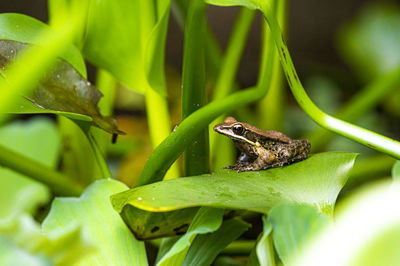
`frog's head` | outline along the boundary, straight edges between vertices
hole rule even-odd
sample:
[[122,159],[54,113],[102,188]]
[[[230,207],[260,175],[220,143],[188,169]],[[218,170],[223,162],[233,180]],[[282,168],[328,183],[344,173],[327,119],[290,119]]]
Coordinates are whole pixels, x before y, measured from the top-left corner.
[[256,140],[254,140],[250,137],[254,134],[247,134],[249,130],[249,125],[245,123],[238,122],[235,118],[231,117],[227,117],[224,121],[223,123],[215,125],[214,128],[215,131],[230,138],[234,141],[251,144],[252,145],[256,145]]

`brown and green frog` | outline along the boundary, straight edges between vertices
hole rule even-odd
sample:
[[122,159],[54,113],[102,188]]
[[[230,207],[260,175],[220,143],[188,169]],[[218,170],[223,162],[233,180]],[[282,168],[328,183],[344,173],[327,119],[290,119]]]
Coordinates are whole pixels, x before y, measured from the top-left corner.
[[227,166],[226,168],[237,170],[238,172],[245,171],[254,171],[287,165],[306,159],[310,150],[310,142],[306,139],[294,140],[282,133],[274,130],[264,131],[246,123],[238,122],[234,117],[227,117],[223,123],[214,126],[215,131],[232,139],[238,149],[241,153],[235,165],[233,166]]

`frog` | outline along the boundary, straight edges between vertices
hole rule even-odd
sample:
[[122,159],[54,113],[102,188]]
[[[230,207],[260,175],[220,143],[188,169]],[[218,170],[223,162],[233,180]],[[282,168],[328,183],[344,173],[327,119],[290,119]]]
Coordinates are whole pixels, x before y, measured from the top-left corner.
[[307,158],[311,147],[309,140],[305,139],[292,139],[279,131],[271,130],[265,131],[246,123],[239,122],[233,117],[227,117],[224,122],[214,126],[214,131],[231,138],[240,152],[240,154],[235,165],[224,167],[225,168],[236,170],[238,172],[263,170],[271,168],[280,167],[295,163],[303,160]]

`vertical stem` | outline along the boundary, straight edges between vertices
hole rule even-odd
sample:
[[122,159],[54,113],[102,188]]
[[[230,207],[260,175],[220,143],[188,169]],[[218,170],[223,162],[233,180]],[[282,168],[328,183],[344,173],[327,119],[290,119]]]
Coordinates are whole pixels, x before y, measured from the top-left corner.
[[[235,22],[225,55],[222,62],[222,66],[217,79],[214,89],[214,96],[213,100],[217,101],[222,99],[231,93],[235,84],[234,84],[237,71],[251,26],[254,19],[255,11],[245,8],[241,8]],[[212,151],[213,165],[213,169],[219,169],[233,162],[234,158],[234,152],[231,141],[228,138],[212,132],[212,126],[210,129],[211,134],[210,139]],[[212,122],[211,126],[217,124],[222,122],[223,118],[220,117]],[[225,151],[222,155],[220,152],[221,150]],[[215,154],[219,153],[218,156]]]
[[[167,102],[167,99],[149,87],[146,90],[146,110],[148,121],[150,133],[151,141],[154,148],[156,148],[170,133],[170,126],[169,121],[170,121]],[[165,175],[165,179],[175,178],[180,176],[178,166],[175,162],[171,167]]]
[[[285,93],[283,85],[282,72],[281,68],[278,63],[277,63],[272,71],[271,87],[268,93],[258,104],[259,118],[260,116],[259,126],[264,129],[269,129],[282,130],[283,126],[283,118],[284,114],[283,109],[284,107]],[[280,25],[284,30],[286,27],[287,13],[286,1],[284,0],[278,2],[275,7],[277,16]],[[264,32],[263,45],[263,51],[262,58],[263,58],[267,55],[268,46],[272,43],[268,40],[272,38],[271,33],[265,20],[263,23]],[[266,70],[265,62],[268,62],[264,59],[262,59],[261,69],[261,74],[263,74]],[[278,62],[280,56],[276,53],[274,61]]]
[[90,131],[86,132],[85,133],[88,139],[93,152],[101,172],[102,176],[102,178],[112,178],[111,172],[110,171],[105,160],[99,145],[96,140],[93,136],[92,132],[89,130]]
[[[185,29],[184,51],[184,55],[182,79],[182,118],[183,120],[192,113],[206,104],[206,85],[205,54],[206,21],[205,4],[203,0],[191,0],[188,11],[187,22]],[[187,147],[184,156],[185,176],[197,175],[208,172],[209,164],[209,153],[208,132],[208,128],[202,128],[200,132],[195,136],[195,140]]]

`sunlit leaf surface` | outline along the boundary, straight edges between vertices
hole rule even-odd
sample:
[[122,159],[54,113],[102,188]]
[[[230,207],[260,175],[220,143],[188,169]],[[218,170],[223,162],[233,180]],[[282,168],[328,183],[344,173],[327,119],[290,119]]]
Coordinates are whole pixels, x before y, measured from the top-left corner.
[[182,178],[159,182],[129,190],[112,196],[112,201],[115,209],[121,213],[127,205],[149,211],[162,212],[196,206],[208,206],[225,208],[244,209],[265,213],[278,203],[285,202],[305,203],[314,206],[322,212],[327,214],[331,213],[338,193],[345,183],[353,165],[356,154],[336,152],[314,154],[308,159],[285,167],[269,169],[270,170],[237,173],[230,170],[224,170],[214,174]]
[[[355,160],[356,154],[332,152],[316,154],[304,161],[284,167],[260,171],[236,173],[235,171],[225,170],[214,174],[182,178],[159,182],[125,191],[112,196],[111,199],[114,207],[121,215],[134,233],[144,230],[136,225],[144,223],[142,217],[148,217],[152,212],[159,217],[160,224],[155,223],[151,225],[155,230],[148,230],[146,237],[160,237],[159,232],[170,232],[174,236],[174,230],[181,229],[183,225],[187,225],[191,218],[188,214],[183,217],[187,220],[178,225],[165,219],[165,212],[188,208],[187,211],[192,211],[190,207],[203,206],[232,209],[243,209],[257,212],[266,213],[275,205],[282,202],[304,203],[313,206],[321,212],[331,215],[337,195],[345,183]],[[172,223],[174,227],[169,227]]]
[[[100,113],[97,105],[102,96],[101,92],[80,75],[70,64],[63,60],[59,59],[55,65],[40,82],[38,86],[31,95],[24,95],[36,105],[45,110],[66,112],[89,116],[93,121],[93,125],[111,133],[119,133],[115,119],[108,117],[103,117]],[[3,71],[8,63],[14,61],[21,52],[26,49],[27,45],[19,42],[7,40],[0,40],[0,74],[4,75]],[[8,110],[11,112],[25,113],[30,112],[35,113],[34,108],[23,107],[19,106],[14,106],[15,110]]]
[[86,257],[76,265],[147,265],[147,260],[143,242],[136,240],[131,233],[118,214],[113,209],[109,199],[109,195],[128,189],[125,185],[119,182],[112,180],[101,180],[94,183],[87,188],[80,198],[57,198],[53,201],[51,209],[42,226],[45,233],[57,232],[57,230],[64,230],[72,224],[78,225],[83,231],[88,240],[96,246],[97,251]]

